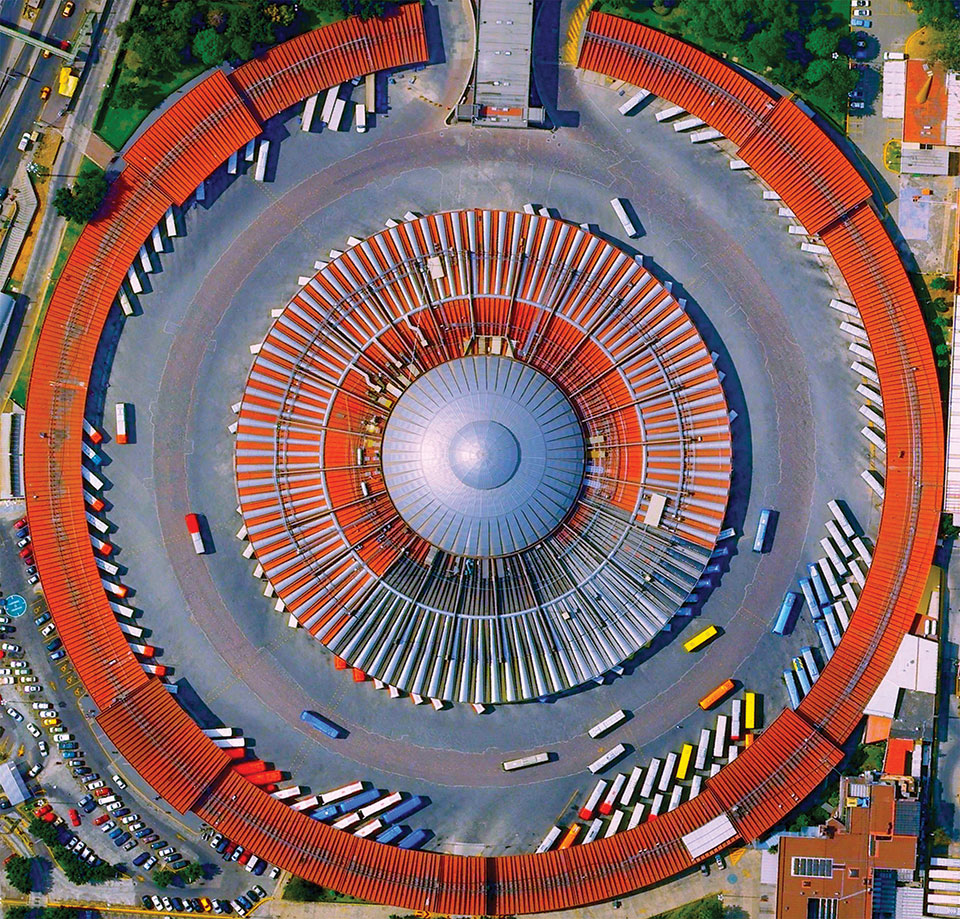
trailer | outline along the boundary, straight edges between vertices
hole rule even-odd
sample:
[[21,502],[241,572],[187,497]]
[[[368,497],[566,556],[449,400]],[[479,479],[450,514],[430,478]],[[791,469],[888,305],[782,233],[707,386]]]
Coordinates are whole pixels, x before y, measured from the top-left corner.
[[117,402],[115,406],[116,434],[116,440],[118,444],[124,445],[128,443],[127,418],[127,403],[123,402]]
[[357,133],[363,133],[367,131],[366,116],[366,107],[364,103],[357,103],[355,107],[355,126]]
[[620,223],[627,237],[632,239],[637,238],[639,234],[635,226],[626,209],[624,200],[618,197],[610,200],[610,204]]
[[261,182],[265,181],[266,171],[268,161],[270,145],[270,141],[266,139],[262,139],[259,144],[258,149],[254,177],[256,181]]
[[345,737],[347,733],[344,729],[327,718],[314,711],[308,710],[301,711],[300,720],[329,737],[335,739]]

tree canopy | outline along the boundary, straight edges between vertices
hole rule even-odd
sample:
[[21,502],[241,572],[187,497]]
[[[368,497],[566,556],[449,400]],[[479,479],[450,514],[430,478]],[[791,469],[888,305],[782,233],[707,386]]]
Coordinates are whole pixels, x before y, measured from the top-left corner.
[[53,200],[53,205],[60,216],[78,223],[85,223],[95,214],[107,193],[108,183],[103,171],[98,168],[84,170],[79,174],[72,187],[62,187],[56,190]]
[[33,889],[32,871],[33,859],[22,856],[14,855],[6,865],[6,877],[9,884],[16,889],[23,893],[30,893]]

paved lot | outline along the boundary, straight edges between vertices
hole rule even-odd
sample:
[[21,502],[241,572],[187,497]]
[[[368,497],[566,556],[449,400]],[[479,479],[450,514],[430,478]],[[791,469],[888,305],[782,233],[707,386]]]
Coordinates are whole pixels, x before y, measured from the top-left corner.
[[[110,511],[126,582],[165,664],[174,666],[182,703],[203,723],[242,727],[262,757],[318,790],[363,777],[385,788],[429,795],[433,803],[410,823],[433,828],[440,849],[501,852],[526,851],[593,783],[584,765],[609,744],[585,737],[587,727],[620,706],[634,715],[612,738],[637,749],[628,766],[693,740],[713,718],[696,710],[696,699],[729,674],[763,694],[768,721],[785,703],[780,670],[813,633],[805,617],[789,639],[775,639],[768,630],[785,590],[794,588],[800,564],[817,558],[829,498],[845,497],[869,534],[878,522],[858,472],[866,464],[849,357],[828,302],[833,292],[748,176],[731,172],[723,155],[655,123],[649,110],[621,119],[613,91],[559,72],[559,108],[577,113],[580,127],[557,132],[501,132],[442,126],[443,111],[423,99],[445,98],[461,74],[447,72],[400,75],[389,88],[390,108],[367,134],[302,134],[292,118],[270,124],[274,158],[266,185],[216,174],[206,204],[185,214],[186,230],[142,299],[143,314],[105,334],[101,377],[90,398],[111,418],[115,400],[135,404],[135,444],[107,446]],[[349,235],[374,233],[388,216],[462,206],[520,207],[526,200],[544,203],[615,238],[620,228],[607,202],[615,193],[631,199],[645,231],[637,244],[661,278],[681,284],[692,316],[718,357],[735,420],[735,472],[728,522],[751,536],[762,505],[782,512],[771,553],[756,557],[743,536],[701,619],[721,625],[726,634],[699,657],[683,655],[675,631],[626,678],[546,704],[505,707],[479,719],[463,706],[437,714],[355,684],[308,635],[287,629],[241,555],[228,427],[250,363],[248,345],[263,338],[273,309],[295,292],[297,277]],[[304,707],[318,707],[351,730],[348,739],[331,744],[301,732],[297,717]],[[557,763],[517,778],[505,775],[498,764],[508,753],[533,749],[555,750]],[[203,512],[210,522],[215,552],[195,557],[182,523],[187,510]]]

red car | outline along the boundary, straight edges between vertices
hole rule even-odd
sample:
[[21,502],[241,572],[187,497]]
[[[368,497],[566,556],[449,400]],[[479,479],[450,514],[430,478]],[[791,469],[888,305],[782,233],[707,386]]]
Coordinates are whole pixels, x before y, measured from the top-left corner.
[[20,529],[28,525],[28,517],[24,516],[14,524],[14,529]]
[[100,826],[108,820],[110,816],[109,813],[104,813],[99,816],[92,821],[95,826]]
[[102,788],[98,788],[93,791],[93,795],[98,798],[110,795],[113,793],[111,789],[107,787]]
[[32,545],[27,545],[22,548],[19,552],[20,557],[25,560],[32,557]]
[[52,811],[52,805],[48,803],[35,810],[35,817],[41,818]]
[[68,814],[71,824],[75,827],[80,826],[81,822],[77,810],[72,808],[68,810]]
[[239,864],[246,864],[249,858],[250,853],[246,851],[243,851],[237,860]]
[[44,814],[41,819],[46,822],[51,823],[55,822],[59,819],[53,811]]

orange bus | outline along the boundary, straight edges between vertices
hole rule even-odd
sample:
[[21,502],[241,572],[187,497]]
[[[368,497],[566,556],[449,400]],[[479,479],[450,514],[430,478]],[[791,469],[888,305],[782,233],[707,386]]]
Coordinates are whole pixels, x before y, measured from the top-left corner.
[[703,710],[708,710],[717,704],[721,701],[734,690],[735,685],[732,679],[727,679],[700,700],[699,705]]
[[570,826],[563,837],[558,847],[558,850],[562,850],[570,848],[578,836],[582,828],[580,824],[575,823]]

